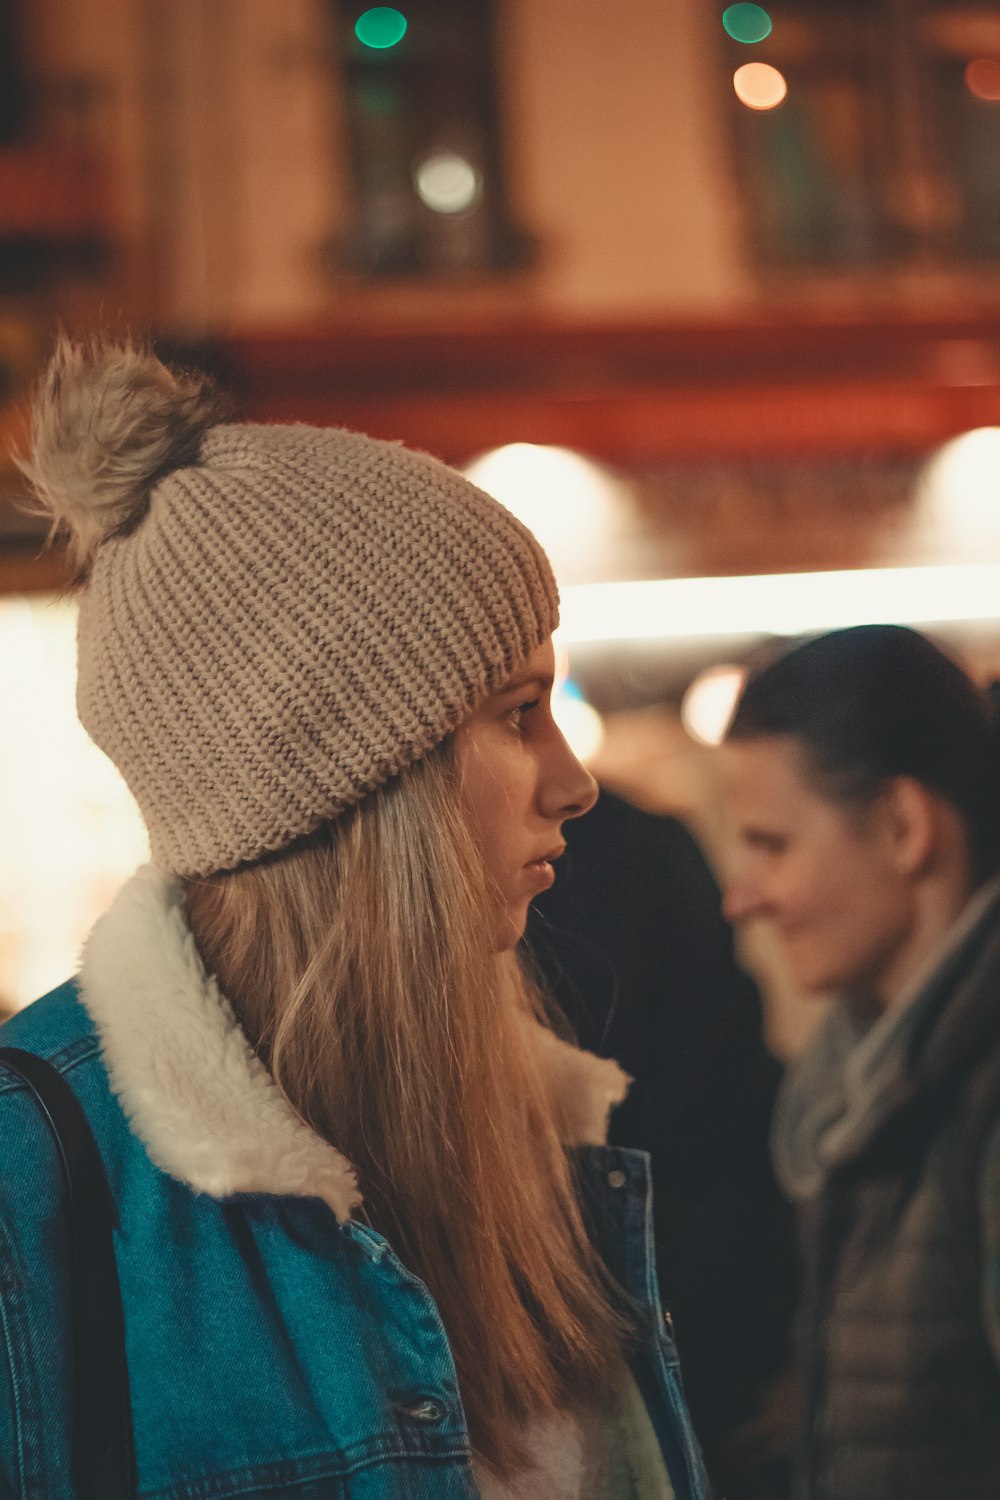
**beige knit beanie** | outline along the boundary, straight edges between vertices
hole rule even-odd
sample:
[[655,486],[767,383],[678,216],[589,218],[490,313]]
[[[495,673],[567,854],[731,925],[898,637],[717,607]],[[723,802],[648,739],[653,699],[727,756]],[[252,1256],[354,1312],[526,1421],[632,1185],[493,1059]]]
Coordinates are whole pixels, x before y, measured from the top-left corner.
[[229,869],[286,845],[353,804],[440,742],[549,636],[557,622],[557,592],[547,559],[532,535],[504,508],[438,460],[343,429],[225,424],[218,399],[204,377],[173,372],[132,344],[83,347],[62,341],[43,379],[34,411],[31,453],[23,466],[56,533],[68,537],[81,582],[77,705],[84,726],[124,774],[146,821],[156,863],[182,876]]

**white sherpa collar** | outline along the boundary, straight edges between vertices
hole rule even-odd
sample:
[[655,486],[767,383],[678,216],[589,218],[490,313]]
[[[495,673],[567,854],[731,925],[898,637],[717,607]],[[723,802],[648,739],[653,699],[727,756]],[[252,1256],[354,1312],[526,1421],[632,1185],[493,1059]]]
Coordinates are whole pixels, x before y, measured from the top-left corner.
[[[197,1190],[218,1198],[242,1192],[321,1197],[343,1222],[362,1202],[351,1163],[298,1118],[248,1044],[227,1000],[204,968],[184,916],[182,883],[151,865],[143,867],[124,885],[107,914],[97,922],[85,947],[80,975],[80,994],[100,1036],[111,1084],[134,1128],[157,1166]],[[552,1105],[568,1145],[603,1144],[611,1108],[623,1099],[629,1082],[617,1064],[573,1048],[539,1027],[539,1054]]]

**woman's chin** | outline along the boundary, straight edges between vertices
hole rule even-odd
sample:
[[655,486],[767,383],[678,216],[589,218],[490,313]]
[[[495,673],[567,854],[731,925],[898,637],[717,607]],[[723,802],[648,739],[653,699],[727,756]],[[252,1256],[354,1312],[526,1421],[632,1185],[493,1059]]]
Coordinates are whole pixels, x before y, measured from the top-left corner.
[[522,908],[509,909],[498,915],[494,930],[492,948],[497,953],[507,952],[517,947],[524,936],[527,923],[527,902]]
[[840,989],[843,983],[843,976],[836,971],[835,967],[807,960],[797,962],[793,959],[789,966],[793,983],[798,990],[806,996],[818,999],[823,998]]

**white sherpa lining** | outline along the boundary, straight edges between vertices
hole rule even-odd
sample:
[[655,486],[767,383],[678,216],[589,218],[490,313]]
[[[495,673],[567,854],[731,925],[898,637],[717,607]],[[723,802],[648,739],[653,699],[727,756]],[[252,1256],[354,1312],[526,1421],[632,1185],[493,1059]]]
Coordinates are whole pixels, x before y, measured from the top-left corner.
[[[183,913],[183,889],[179,881],[149,864],[136,873],[120,891],[108,913],[96,923],[84,950],[80,976],[81,998],[99,1033],[112,1087],[151,1158],[161,1169],[210,1197],[225,1197],[240,1192],[320,1197],[343,1222],[361,1202],[354,1169],[344,1157],[297,1117],[248,1043],[229,1004],[203,966]],[[605,1140],[610,1109],[624,1098],[629,1080],[615,1063],[578,1050],[539,1028],[539,1062],[567,1145],[600,1144]]]

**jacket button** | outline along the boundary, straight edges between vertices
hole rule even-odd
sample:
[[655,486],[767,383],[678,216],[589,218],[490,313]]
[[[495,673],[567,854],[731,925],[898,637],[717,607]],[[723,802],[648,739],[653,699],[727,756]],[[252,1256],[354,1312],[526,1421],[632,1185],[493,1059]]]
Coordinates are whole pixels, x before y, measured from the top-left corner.
[[400,1415],[412,1421],[425,1425],[432,1425],[441,1421],[446,1414],[444,1406],[440,1403],[430,1398],[423,1398],[410,1405],[402,1405],[396,1409]]
[[627,1178],[626,1173],[619,1169],[613,1169],[607,1173],[607,1185],[613,1189],[621,1189],[627,1184]]

